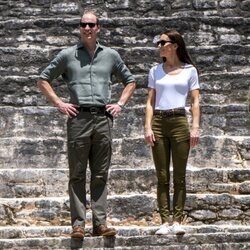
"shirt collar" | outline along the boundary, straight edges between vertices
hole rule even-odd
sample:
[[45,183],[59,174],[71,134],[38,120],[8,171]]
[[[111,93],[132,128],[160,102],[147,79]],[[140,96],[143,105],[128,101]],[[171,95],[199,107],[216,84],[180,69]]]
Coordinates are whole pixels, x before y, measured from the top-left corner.
[[[78,49],[85,48],[81,41],[79,43],[78,41],[77,48]],[[96,42],[97,46],[96,50],[100,48],[100,49],[104,49],[102,48],[105,46],[101,45],[98,41]]]

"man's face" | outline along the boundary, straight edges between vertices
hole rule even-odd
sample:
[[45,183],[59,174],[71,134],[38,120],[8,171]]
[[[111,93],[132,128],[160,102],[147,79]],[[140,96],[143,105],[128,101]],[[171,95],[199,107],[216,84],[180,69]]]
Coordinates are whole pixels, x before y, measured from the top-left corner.
[[80,30],[81,40],[84,42],[91,41],[96,42],[97,35],[100,30],[100,28],[98,24],[97,23],[97,19],[95,15],[91,13],[87,13],[82,16],[80,24]]

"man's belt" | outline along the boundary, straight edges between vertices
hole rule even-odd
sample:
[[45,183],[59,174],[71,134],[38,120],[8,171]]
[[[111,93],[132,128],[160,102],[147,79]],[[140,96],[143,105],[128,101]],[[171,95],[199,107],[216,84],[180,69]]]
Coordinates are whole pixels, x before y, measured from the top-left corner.
[[76,108],[79,110],[77,111],[84,112],[88,112],[92,114],[105,114],[106,110],[107,109],[103,106],[104,107],[82,107]]
[[80,105],[80,107],[76,109],[80,112],[88,112],[92,114],[93,115],[98,114],[102,114],[108,117],[113,121],[113,116],[108,112],[106,110],[105,106],[99,107],[81,107]]
[[186,114],[185,108],[174,108],[176,109],[162,110],[156,110],[154,111],[154,115],[159,115],[163,117],[181,116],[185,116]]

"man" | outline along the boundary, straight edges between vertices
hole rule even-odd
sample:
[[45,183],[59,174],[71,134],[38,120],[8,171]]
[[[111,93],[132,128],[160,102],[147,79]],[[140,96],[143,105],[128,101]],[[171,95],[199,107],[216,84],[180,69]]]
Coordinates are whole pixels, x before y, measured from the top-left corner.
[[[71,216],[71,221],[73,229],[70,237],[77,238],[83,238],[86,216],[86,174],[87,164],[89,163],[91,174],[90,186],[93,230],[93,236],[113,236],[117,233],[115,229],[107,227],[106,222],[107,194],[107,181],[111,155],[111,138],[110,129],[112,125],[112,117],[118,115],[133,93],[135,86],[135,82],[134,78],[116,51],[110,48],[101,45],[97,40],[97,36],[100,30],[99,20],[94,12],[86,11],[82,16],[80,22],[80,33],[81,41],[76,45],[63,50],[59,53],[46,69],[42,72],[38,81],[38,86],[41,91],[58,110],[69,117],[67,124],[67,138],[69,170],[69,192]],[[69,103],[63,102],[56,94],[51,86],[51,81],[61,75],[68,86],[70,97]],[[111,78],[112,74],[118,75],[125,86],[117,103],[110,104],[111,96]]]

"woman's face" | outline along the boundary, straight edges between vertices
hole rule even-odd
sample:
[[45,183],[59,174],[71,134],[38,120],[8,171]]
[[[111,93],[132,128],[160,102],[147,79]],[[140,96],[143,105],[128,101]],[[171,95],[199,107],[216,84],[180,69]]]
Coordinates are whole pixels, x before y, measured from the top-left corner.
[[157,45],[159,49],[160,53],[160,57],[168,57],[173,55],[173,53],[176,53],[176,44],[172,42],[170,38],[167,35],[163,34],[160,36],[160,40],[157,43]]

